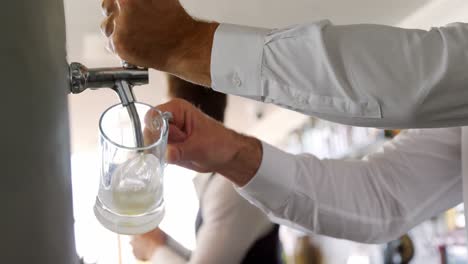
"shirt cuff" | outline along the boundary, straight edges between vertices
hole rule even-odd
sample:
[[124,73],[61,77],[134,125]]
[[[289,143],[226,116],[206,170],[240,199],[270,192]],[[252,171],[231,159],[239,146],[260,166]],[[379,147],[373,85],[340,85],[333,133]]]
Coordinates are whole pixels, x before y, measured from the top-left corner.
[[263,96],[261,84],[261,75],[263,51],[266,35],[272,30],[266,29],[226,24],[221,24],[217,29],[215,33],[213,44],[211,60],[211,67],[212,89],[223,93],[246,96]]
[[296,168],[294,155],[287,153],[264,142],[262,142],[263,151],[262,160],[260,167],[256,174],[246,185],[241,188],[237,188],[238,192],[246,199],[267,211],[273,211],[283,207],[286,203],[290,194],[292,193],[292,187],[296,173]]

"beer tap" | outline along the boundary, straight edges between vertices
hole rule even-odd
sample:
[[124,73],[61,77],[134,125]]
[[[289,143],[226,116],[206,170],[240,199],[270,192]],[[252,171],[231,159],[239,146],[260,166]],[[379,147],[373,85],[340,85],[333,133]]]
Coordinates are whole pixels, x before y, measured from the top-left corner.
[[137,147],[144,147],[144,141],[141,128],[141,124],[139,116],[135,106],[136,99],[133,90],[133,86],[148,84],[149,80],[148,73],[148,69],[137,67],[124,62],[122,63],[122,67],[108,68],[88,68],[80,63],[74,62],[69,65],[70,87],[70,92],[74,94],[78,94],[88,89],[94,90],[104,88],[110,88],[115,91],[118,95],[122,104],[127,110],[135,132]]

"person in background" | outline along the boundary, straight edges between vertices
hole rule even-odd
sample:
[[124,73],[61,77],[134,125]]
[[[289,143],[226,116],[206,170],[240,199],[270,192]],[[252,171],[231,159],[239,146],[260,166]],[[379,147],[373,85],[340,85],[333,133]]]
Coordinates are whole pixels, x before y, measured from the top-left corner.
[[[135,236],[131,243],[134,254],[139,260],[149,260],[153,263],[197,263],[201,264],[220,263],[226,264],[233,263],[281,263],[280,252],[280,244],[278,234],[278,226],[271,223],[266,215],[239,195],[227,179],[214,173],[205,173],[197,176],[194,180],[195,187],[200,200],[200,208],[196,222],[197,245],[195,250],[191,252],[179,245],[159,228],[144,235]],[[169,92],[170,97],[186,99],[210,117],[220,122],[224,122],[224,115],[227,102],[227,96],[204,87],[189,83],[173,76],[168,76]]]

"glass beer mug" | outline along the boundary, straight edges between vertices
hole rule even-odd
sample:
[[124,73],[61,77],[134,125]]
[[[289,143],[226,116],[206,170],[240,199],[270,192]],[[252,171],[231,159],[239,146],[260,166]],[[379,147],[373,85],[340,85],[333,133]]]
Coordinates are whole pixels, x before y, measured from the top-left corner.
[[141,234],[152,230],[160,224],[164,215],[163,182],[163,174],[165,166],[164,156],[166,151],[169,126],[170,113],[160,113],[153,117],[151,133],[144,123],[144,115],[153,107],[140,103],[134,103],[141,122],[141,133],[145,135],[143,146],[137,147],[134,125],[126,108],[120,104],[112,106],[102,114],[99,124],[100,134],[101,169],[99,190],[94,208],[95,216],[103,226],[114,232],[128,235]]

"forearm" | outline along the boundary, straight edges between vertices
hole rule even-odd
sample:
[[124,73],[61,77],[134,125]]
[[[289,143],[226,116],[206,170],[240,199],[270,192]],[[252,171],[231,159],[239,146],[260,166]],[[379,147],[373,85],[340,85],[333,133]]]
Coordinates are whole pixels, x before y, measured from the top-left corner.
[[197,22],[193,29],[193,34],[186,35],[180,42],[181,44],[172,52],[168,59],[166,67],[162,69],[181,78],[207,87],[211,87],[211,74],[210,70],[211,60],[211,53],[215,31],[220,24],[213,22]]
[[226,132],[230,134],[230,136],[225,138],[231,138],[229,147],[232,153],[231,158],[225,163],[221,165],[217,172],[225,177],[238,186],[243,186],[249,182],[254,176],[260,166],[262,159],[262,144],[258,139],[251,137],[239,134],[233,131],[229,130]]

